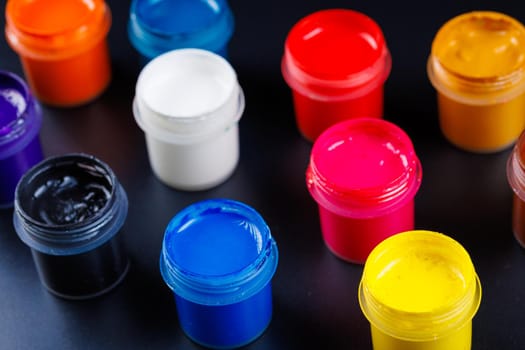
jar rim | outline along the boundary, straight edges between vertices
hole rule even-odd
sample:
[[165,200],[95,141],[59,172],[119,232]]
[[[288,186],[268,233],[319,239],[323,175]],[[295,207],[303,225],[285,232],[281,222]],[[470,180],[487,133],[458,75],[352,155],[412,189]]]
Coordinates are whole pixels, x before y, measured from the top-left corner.
[[[513,39],[517,42],[516,35],[525,43],[525,26],[515,19],[505,14],[493,11],[471,11],[459,15],[448,20],[438,31],[433,40],[429,57],[427,63],[427,72],[432,85],[440,92],[454,100],[473,105],[485,105],[503,102],[525,92],[525,60],[522,54],[520,59],[514,58],[513,65],[505,64],[497,65],[499,71],[494,70],[476,74],[466,69],[468,60],[467,54],[455,53],[454,57],[466,57],[461,59],[463,66],[449,62],[447,51],[455,48],[458,44],[452,45],[457,41],[457,37],[466,36],[464,26],[471,25],[478,31],[493,31],[499,33],[503,31],[516,33]],[[488,46],[470,44],[475,49],[490,51],[491,56],[495,57]],[[466,38],[476,37],[470,34]],[[468,67],[477,67],[471,63]],[[521,49],[521,53],[525,53],[525,49]]]
[[[413,198],[420,187],[422,175],[422,168],[409,137],[400,127],[383,119],[364,117],[360,117],[337,123],[326,130],[317,138],[312,149],[306,175],[307,186],[313,198],[322,206],[333,212],[344,216],[355,217],[373,217],[385,214],[405,203]],[[381,179],[381,183],[365,185],[338,183],[338,180],[334,179],[330,169],[320,169],[318,161],[334,151],[333,146],[366,134],[366,136],[375,135],[374,143],[380,144],[394,154],[394,159],[400,166],[398,175],[393,174],[387,179]],[[365,171],[367,169],[353,169],[358,172]],[[338,165],[337,174],[342,171]],[[374,158],[379,155],[371,154]],[[384,158],[379,160],[385,162]]]
[[[114,236],[120,229],[126,218],[128,206],[127,196],[114,173],[108,165],[94,156],[82,153],[71,153],[46,158],[32,167],[22,176],[15,189],[14,212],[13,222],[20,239],[32,248],[44,253],[56,255],[70,255],[87,251],[104,243]],[[99,210],[91,216],[79,222],[69,223],[47,223],[34,217],[29,212],[26,207],[29,202],[26,197],[34,191],[23,194],[25,188],[31,189],[36,181],[42,181],[42,177],[47,173],[68,166],[74,166],[81,170],[96,172],[96,176],[104,177],[111,188],[107,200]]]
[[[479,307],[481,300],[481,285],[469,255],[465,249],[460,243],[448,236],[441,233],[424,230],[413,230],[396,234],[379,243],[372,251],[365,262],[362,278],[360,282],[358,296],[361,309],[367,319],[376,327],[382,331],[394,337],[407,340],[425,341],[442,337],[456,330],[473,318]],[[396,307],[374,292],[376,287],[371,286],[378,273],[390,267],[394,262],[398,262],[416,250],[421,259],[441,259],[440,263],[449,265],[458,274],[465,284],[459,294],[444,304],[436,305],[428,310],[422,311],[411,311]]]
[[40,60],[57,60],[71,57],[88,50],[101,42],[109,32],[112,20],[109,6],[102,0],[79,1],[88,11],[75,23],[71,23],[65,27],[46,31],[44,27],[39,29],[32,26],[27,26],[17,20],[17,15],[16,6],[23,6],[20,4],[30,2],[25,0],[20,1],[14,0],[9,0],[6,6],[6,26],[5,30],[7,42],[20,55]]
[[[140,73],[136,85],[136,91],[133,106],[133,113],[136,121],[143,131],[167,143],[178,143],[185,144],[200,141],[221,130],[227,129],[231,125],[239,121],[244,110],[245,105],[244,94],[238,82],[236,73],[232,66],[222,56],[206,50],[191,48],[173,50],[158,56],[147,64]],[[156,101],[150,94],[147,99],[143,92],[154,90],[147,88],[157,80],[166,80],[165,75],[161,74],[163,67],[177,60],[187,61],[191,59],[192,64],[200,65],[207,69],[217,70],[220,76],[227,79],[226,86],[220,86],[224,90],[222,96],[206,109],[202,109],[193,113],[187,111],[181,115],[170,115],[169,106],[163,106],[159,109],[159,104],[166,103]],[[211,75],[207,75],[205,80],[214,79]],[[177,72],[172,71],[175,77]],[[208,67],[211,62],[212,67]]]
[[184,31],[169,31],[155,27],[146,22],[143,15],[146,11],[140,11],[139,6],[149,2],[143,0],[141,5],[139,0],[133,0],[130,7],[130,12],[127,28],[128,36],[132,45],[143,55],[150,59],[171,50],[189,47],[196,47],[206,49],[212,51],[219,51],[230,39],[233,34],[234,28],[234,20],[233,15],[227,3],[223,0],[214,0],[215,6],[208,6],[216,15],[212,22],[202,28]]
[[[365,14],[350,9],[328,9],[315,12],[299,20],[292,28],[286,38],[284,53],[281,63],[281,70],[284,78],[290,87],[301,92],[306,95],[312,95],[321,100],[328,99],[333,100],[357,98],[367,93],[384,82],[390,73],[391,65],[391,57],[381,30],[378,24]],[[334,50],[340,50],[342,41],[351,39],[356,41],[354,45],[363,46],[362,50],[368,52],[366,56],[366,62],[357,62],[353,65],[345,61],[344,65],[326,61],[321,68],[319,60],[314,60],[309,63],[303,61],[312,59],[308,51],[317,52],[326,52],[326,47],[322,50],[314,48],[320,45],[317,41],[328,41]],[[328,52],[331,60],[339,55],[332,55]],[[346,31],[354,33],[349,36]]]
[[[278,252],[276,243],[271,234],[269,227],[259,213],[249,206],[236,200],[218,198],[205,200],[192,204],[177,213],[170,221],[166,229],[163,241],[160,259],[160,269],[164,280],[169,288],[183,298],[200,304],[211,305],[221,305],[230,304],[244,300],[255,294],[269,283],[276,270],[278,262]],[[192,271],[175,260],[170,252],[169,243],[173,236],[180,228],[186,228],[196,220],[203,219],[210,214],[233,214],[238,215],[246,220],[246,224],[250,226],[250,230],[255,229],[259,231],[259,238],[251,237],[260,245],[257,256],[243,267],[237,268],[230,271],[217,274],[210,274],[202,272]]]

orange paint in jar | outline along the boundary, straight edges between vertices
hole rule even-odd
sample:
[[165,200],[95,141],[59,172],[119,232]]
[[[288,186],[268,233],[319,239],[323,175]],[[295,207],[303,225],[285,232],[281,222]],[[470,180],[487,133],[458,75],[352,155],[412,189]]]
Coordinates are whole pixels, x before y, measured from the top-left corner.
[[111,16],[110,9],[103,0],[8,0],[6,7],[6,25],[5,32],[8,43],[19,56],[28,82],[35,96],[43,103],[61,107],[80,105],[91,101],[103,92],[111,80],[111,66],[106,37],[111,25]]
[[432,85],[436,88],[440,126],[444,135],[451,143],[464,150],[481,153],[488,153],[500,151],[512,145],[525,127],[525,27],[518,21],[511,17],[501,13],[488,11],[476,11],[463,14],[451,19],[442,26],[434,38],[427,67],[428,75]]

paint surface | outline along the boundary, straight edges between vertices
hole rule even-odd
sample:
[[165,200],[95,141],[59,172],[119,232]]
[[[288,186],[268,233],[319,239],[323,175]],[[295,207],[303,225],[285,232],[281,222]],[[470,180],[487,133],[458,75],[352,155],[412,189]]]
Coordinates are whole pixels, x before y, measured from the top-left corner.
[[215,110],[224,104],[229,98],[235,82],[235,75],[213,62],[206,62],[204,58],[198,56],[192,57],[188,56],[169,61],[164,59],[165,65],[159,62],[142,92],[142,96],[148,105],[157,112],[170,117],[197,117]]
[[506,17],[495,13],[487,12],[481,14],[465,16],[446,24],[438,35],[433,46],[433,52],[440,61],[442,65],[451,71],[466,76],[476,78],[485,78],[508,75],[525,63],[525,33],[522,27],[517,25],[514,21]]
[[409,166],[405,147],[400,142],[382,128],[378,128],[354,125],[346,127],[335,133],[322,145],[318,152],[314,152],[314,162],[319,172],[332,183],[341,188],[349,190],[363,190],[367,188],[374,188],[387,185],[404,173]]
[[26,202],[28,214],[34,219],[49,225],[69,225],[81,223],[93,217],[104,208],[111,195],[111,186],[107,178],[94,167],[84,164],[56,167],[51,167],[45,172],[40,175],[39,182],[34,184],[31,190],[31,200]]
[[169,33],[190,33],[201,29],[212,24],[219,12],[222,5],[218,1],[208,0],[210,1],[198,0],[183,0],[171,1],[167,0],[155,1],[138,1],[136,14],[145,25],[160,32]]
[[224,212],[219,209],[209,209],[198,216],[191,218],[184,224],[176,228],[176,231],[170,233],[170,237],[166,243],[171,257],[182,269],[192,273],[203,275],[216,276],[234,273],[239,271],[255,261],[263,247],[263,237],[258,228],[244,217],[236,213]]
[[419,313],[430,312],[441,307],[449,305],[463,295],[466,289],[466,282],[462,273],[454,264],[437,249],[418,246],[404,249],[404,251],[400,251],[400,255],[379,271],[375,278],[368,281],[368,285],[374,296],[390,307],[400,311]]
[[347,79],[349,75],[360,72],[374,64],[382,54],[385,46],[381,30],[374,21],[362,14],[354,11],[336,9],[332,10],[320,11],[304,18],[295,25],[290,32],[287,39],[287,46],[299,67],[307,71],[314,76],[327,79]]

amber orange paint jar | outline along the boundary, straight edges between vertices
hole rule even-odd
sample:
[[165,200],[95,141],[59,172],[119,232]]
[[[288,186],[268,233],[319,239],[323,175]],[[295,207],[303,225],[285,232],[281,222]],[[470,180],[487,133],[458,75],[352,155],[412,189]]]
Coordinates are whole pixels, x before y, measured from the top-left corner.
[[458,16],[445,23],[437,33],[433,41],[427,68],[429,79],[437,91],[437,98],[440,126],[445,137],[453,144],[463,150],[480,153],[489,153],[503,150],[514,144],[521,132],[525,127],[525,27],[518,21],[502,13],[487,11],[473,11]]
[[19,56],[28,82],[35,96],[43,103],[60,107],[80,105],[89,102],[103,92],[111,80],[111,69],[109,53],[106,41],[106,37],[111,25],[111,16],[110,9],[103,0],[8,0],[6,7],[6,25],[5,32],[8,43]]

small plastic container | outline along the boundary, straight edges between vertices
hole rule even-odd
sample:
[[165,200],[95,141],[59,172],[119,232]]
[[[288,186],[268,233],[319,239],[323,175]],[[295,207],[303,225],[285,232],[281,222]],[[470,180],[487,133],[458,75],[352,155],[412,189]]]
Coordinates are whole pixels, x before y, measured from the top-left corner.
[[313,146],[310,157],[310,162],[306,172],[306,181],[309,192],[318,205],[321,229],[324,241],[330,250],[342,260],[363,264],[371,250],[380,242],[391,235],[414,228],[414,198],[421,184],[422,174],[421,165],[408,135],[396,125],[383,119],[371,118],[355,118],[337,123],[326,130],[318,137]]
[[19,237],[31,250],[36,268],[40,279],[45,288],[55,295],[67,299],[85,299],[95,297],[108,292],[122,281],[128,270],[129,262],[123,248],[119,234],[127,215],[128,203],[126,194],[113,172],[106,164],[92,156],[81,154],[70,154],[47,158],[30,169],[21,179],[16,188],[14,219],[14,227]]
[[328,9],[313,13],[303,18],[295,24],[287,35],[282,63],[282,75],[292,91],[296,121],[299,131],[306,139],[313,141],[328,127],[340,121],[355,117],[383,117],[384,84],[390,72],[391,66],[391,57],[381,29],[377,23],[364,14],[349,9]]
[[261,335],[269,325],[272,315],[272,303],[271,280],[276,270],[278,262],[278,250],[269,228],[261,216],[252,208],[242,203],[227,199],[211,199],[192,204],[175,215],[167,226],[164,237],[160,259],[160,271],[168,287],[174,292],[180,326],[188,337],[197,343],[210,348],[231,348],[240,347],[253,341]]
[[525,132],[522,132],[509,157],[507,163],[507,178],[510,186],[513,191],[512,228],[516,239],[522,247],[525,247]]
[[459,148],[470,152],[483,153],[497,152],[512,146],[525,126],[525,27],[518,21],[502,13],[483,11],[476,11],[462,14],[446,22],[438,31],[433,41],[427,68],[429,79],[437,91],[437,100],[440,126],[443,134],[450,142]]
[[198,48],[208,50],[227,58],[227,47],[234,31],[234,18],[231,10],[226,0],[195,1],[191,0],[134,0],[131,2],[128,26],[128,36],[131,43],[139,53],[143,64],[161,54],[175,49],[186,48]]
[[239,157],[239,136],[238,123],[244,109],[244,96],[233,67],[222,57],[209,51],[198,49],[178,49],[158,56],[143,68],[137,80],[133,111],[136,122],[145,133],[146,142],[150,163],[154,173],[164,184],[177,189],[191,191],[209,189],[225,181],[235,170]]
[[367,259],[364,268],[358,294],[361,310],[370,322],[373,350],[397,350],[401,349],[422,350],[471,350],[472,328],[472,319],[476,313],[481,301],[481,285],[469,255],[458,242],[443,234],[430,231],[408,231],[391,236],[376,246]]
[[39,136],[42,120],[42,115],[40,107],[31,94],[25,82],[15,74],[0,70],[0,208],[12,207],[14,199],[16,186],[19,180],[28,169],[43,159],[43,154]]
[[111,25],[111,17],[110,10],[103,0],[8,0],[6,7],[6,26],[5,30],[7,41],[20,58],[26,78],[35,96],[43,103],[60,107],[75,106],[91,101],[103,92],[111,80],[110,58],[106,41],[106,37]]

